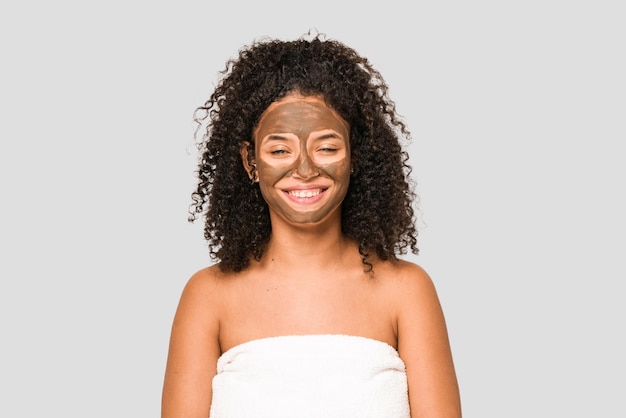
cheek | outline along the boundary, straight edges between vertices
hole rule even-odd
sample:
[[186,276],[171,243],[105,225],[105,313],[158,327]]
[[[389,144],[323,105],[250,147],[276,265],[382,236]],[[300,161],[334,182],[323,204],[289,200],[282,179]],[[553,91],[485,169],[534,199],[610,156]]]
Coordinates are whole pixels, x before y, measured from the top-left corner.
[[319,168],[326,173],[331,177],[337,181],[345,180],[349,180],[350,173],[349,172],[349,162],[345,159],[335,163],[324,165]]
[[266,184],[273,185],[279,180],[286,176],[290,171],[290,167],[276,167],[259,161],[258,166],[259,179],[262,184]]

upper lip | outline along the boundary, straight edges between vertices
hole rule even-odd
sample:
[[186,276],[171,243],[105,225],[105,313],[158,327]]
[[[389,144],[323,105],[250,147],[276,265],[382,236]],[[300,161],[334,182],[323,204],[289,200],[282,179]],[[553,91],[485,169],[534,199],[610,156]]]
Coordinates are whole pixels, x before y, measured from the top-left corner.
[[307,184],[303,185],[297,185],[290,187],[285,187],[281,188],[282,190],[287,192],[294,191],[320,190],[322,191],[327,190],[329,186],[328,185],[314,184]]

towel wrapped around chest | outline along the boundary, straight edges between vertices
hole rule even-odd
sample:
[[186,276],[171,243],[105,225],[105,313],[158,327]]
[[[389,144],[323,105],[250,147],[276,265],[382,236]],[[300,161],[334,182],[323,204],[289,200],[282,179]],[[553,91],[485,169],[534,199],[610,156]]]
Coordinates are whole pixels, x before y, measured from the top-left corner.
[[217,373],[213,380],[213,393],[210,418],[280,418],[284,417],[297,418],[410,418],[405,365],[394,348],[384,342],[363,337],[343,335],[295,335],[265,338],[251,341],[235,346],[222,354],[217,363]]

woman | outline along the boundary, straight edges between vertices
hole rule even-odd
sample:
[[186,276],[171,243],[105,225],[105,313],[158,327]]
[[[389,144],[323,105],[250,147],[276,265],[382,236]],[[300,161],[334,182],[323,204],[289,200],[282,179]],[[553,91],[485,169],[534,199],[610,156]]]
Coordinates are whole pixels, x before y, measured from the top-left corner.
[[205,126],[190,221],[202,215],[211,257],[217,263],[194,274],[184,288],[174,320],[163,389],[162,418],[225,417],[461,417],[460,397],[444,318],[432,280],[421,267],[398,257],[408,251],[417,252],[407,154],[402,149],[400,141],[409,138],[409,131],[396,113],[383,78],[364,57],[339,42],[317,36],[290,41],[264,40],[241,50],[237,59],[228,61],[222,79],[208,101],[196,111],[196,121]]

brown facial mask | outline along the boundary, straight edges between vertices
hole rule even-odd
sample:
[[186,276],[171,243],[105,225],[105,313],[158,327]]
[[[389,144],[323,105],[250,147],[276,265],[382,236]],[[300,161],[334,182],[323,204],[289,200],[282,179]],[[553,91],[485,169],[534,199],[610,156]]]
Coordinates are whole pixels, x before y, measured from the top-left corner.
[[313,222],[323,219],[339,209],[347,191],[350,175],[349,125],[320,98],[293,94],[271,105],[263,114],[254,132],[256,161],[261,191],[271,210],[293,221],[304,222]]

